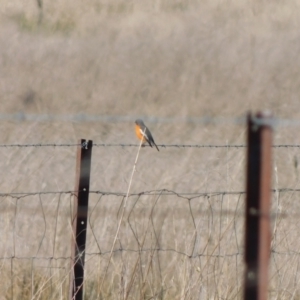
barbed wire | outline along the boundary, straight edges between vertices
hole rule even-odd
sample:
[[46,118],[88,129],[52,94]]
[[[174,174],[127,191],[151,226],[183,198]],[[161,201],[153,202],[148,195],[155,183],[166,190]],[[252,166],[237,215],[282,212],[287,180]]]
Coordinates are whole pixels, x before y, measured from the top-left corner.
[[165,123],[176,124],[180,123],[203,124],[242,124],[246,122],[246,117],[214,117],[210,116],[194,117],[158,117],[136,116],[120,116],[104,115],[100,115],[82,114],[84,113],[76,114],[29,114],[22,112],[19,112],[11,114],[0,114],[0,121],[31,122],[29,121],[38,122],[51,122],[55,121],[66,122],[80,122],[85,123],[94,122],[117,123],[132,123],[135,119],[141,118],[147,122],[152,123]]
[[[87,123],[94,122],[117,123],[131,123],[140,118],[149,123],[177,124],[179,123],[213,125],[241,125],[246,124],[247,119],[246,115],[234,117],[210,116],[210,115],[198,117],[165,117],[143,116],[101,115],[83,114],[85,113],[73,114],[29,114],[21,111],[16,113],[9,114],[1,113],[0,116],[0,121],[29,122],[66,122]],[[273,117],[269,119],[268,124],[275,127],[300,126],[300,120],[296,119],[285,119]]]
[[82,146],[78,143],[47,143],[43,144],[41,143],[38,143],[34,144],[1,144],[0,147],[3,148],[11,148],[15,147],[18,148],[39,147],[75,147]]
[[[221,144],[217,145],[209,144],[158,144],[159,147],[164,148],[213,148],[228,148],[228,149],[232,148],[236,149],[241,148],[245,148],[249,147],[245,144]],[[78,143],[44,143],[46,144],[40,143],[31,144],[0,144],[0,148],[27,148],[34,147],[32,148],[47,147],[54,147],[52,148],[61,147],[77,147],[82,145]],[[128,147],[133,147],[137,148],[141,146],[138,144],[128,144],[118,143],[120,144],[112,143],[94,143],[92,147],[119,147],[123,148]],[[279,144],[277,145],[272,145],[272,148],[300,148],[300,144]],[[144,145],[144,147],[151,147],[148,145]]]

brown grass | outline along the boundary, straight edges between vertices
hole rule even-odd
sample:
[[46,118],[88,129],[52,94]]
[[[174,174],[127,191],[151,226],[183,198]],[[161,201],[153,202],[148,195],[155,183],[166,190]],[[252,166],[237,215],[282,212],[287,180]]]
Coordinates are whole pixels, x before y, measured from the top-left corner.
[[[268,109],[280,118],[299,119],[299,19],[299,1],[261,3],[257,1],[199,1],[195,0],[115,1],[43,1],[42,9],[34,2],[0,0],[0,100],[2,113],[53,114],[87,114],[128,117],[129,122],[26,122],[0,121],[1,130],[0,143],[74,143],[80,138],[87,138],[100,143],[136,143],[132,124],[137,117],[145,117],[157,144],[239,144],[245,142],[245,129],[243,125],[191,123],[176,121],[170,123],[156,122],[154,118],[203,117],[239,117],[249,110]],[[120,251],[114,254],[106,278],[102,278],[112,244],[115,235],[121,198],[113,196],[92,195],[87,254],[86,293],[88,299],[193,299],[236,299],[241,297],[243,266],[243,197],[232,196],[195,199],[189,202],[176,196],[149,196],[129,198],[127,215],[121,228],[118,249],[134,248],[138,252]],[[69,257],[70,223],[70,196],[38,195],[19,199],[1,198],[1,237],[0,257],[15,255],[34,259],[5,259],[1,261],[1,273],[5,274],[0,289],[4,299],[39,299],[67,299],[69,259],[55,260],[35,257]],[[161,152],[148,148],[142,149],[131,190],[135,192],[158,189],[166,189],[184,192],[234,191],[244,189],[245,149],[178,149],[161,147]],[[1,148],[1,192],[16,192],[70,190],[74,189],[75,148]],[[299,299],[299,250],[297,218],[278,216],[274,220],[270,283],[270,299]],[[126,192],[135,156],[135,148],[108,148],[94,147],[93,152],[91,190]],[[298,168],[294,163],[299,157],[298,149],[274,149],[274,187],[299,188]],[[273,195],[274,212],[295,213],[298,209],[298,193],[277,194]],[[300,144],[298,126],[277,127],[274,137],[275,144]],[[195,244],[200,257],[190,258],[173,251],[153,251],[155,247],[191,252]],[[237,257],[213,257],[220,254],[238,253]]]

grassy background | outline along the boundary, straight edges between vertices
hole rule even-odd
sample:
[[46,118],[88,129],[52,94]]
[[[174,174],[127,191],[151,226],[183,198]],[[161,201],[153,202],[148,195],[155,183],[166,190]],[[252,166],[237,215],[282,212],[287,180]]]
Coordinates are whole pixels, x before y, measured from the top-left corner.
[[[28,2],[0,0],[0,92],[1,112],[5,114],[15,113],[64,115],[81,113],[115,117],[118,122],[79,122],[57,121],[50,122],[1,120],[0,143],[74,143],[80,138],[87,138],[99,143],[136,143],[132,124],[137,117],[144,117],[158,144],[245,144],[245,126],[230,123],[205,124],[174,121],[170,123],[158,122],[154,118],[227,117],[234,118],[244,115],[247,110],[271,110],[278,118],[299,119],[299,49],[300,1],[263,3],[258,1],[199,1],[195,0],[117,1],[43,1],[40,9],[37,1]],[[113,264],[105,280],[105,289],[98,291],[108,255],[92,255],[87,263],[87,280],[86,291],[89,299],[123,299],[153,299],[239,299],[242,285],[243,205],[237,196],[215,196],[211,202],[212,211],[204,197],[195,199],[191,208],[175,196],[149,197],[131,199],[128,208],[137,227],[130,228],[130,219],[126,219],[119,242],[126,248],[140,247],[136,235],[144,237],[148,248],[157,246],[156,233],[161,232],[159,247],[189,251],[197,238],[197,252],[209,255],[192,259],[173,252],[120,252],[113,257]],[[21,293],[24,299],[65,299],[68,282],[68,260],[37,260],[38,256],[69,257],[70,215],[70,195],[39,195],[18,199],[3,197],[0,204],[6,216],[2,219],[1,233],[5,242],[0,247],[0,257],[15,255],[35,258],[27,261],[14,259],[3,260],[2,270],[6,276],[0,287],[4,299],[18,299]],[[244,189],[245,149],[184,149],[162,148],[160,152],[145,147],[141,153],[131,191],[136,192],[157,189],[167,189],[184,192],[236,191]],[[2,173],[0,185],[2,193],[73,190],[76,150],[72,148],[0,148]],[[273,220],[273,252],[271,262],[270,299],[299,299],[298,250],[296,217],[282,218]],[[136,152],[135,148],[93,148],[91,190],[126,192]],[[88,237],[88,253],[111,249],[121,198],[113,196],[100,198],[94,194],[91,199],[91,222]],[[274,188],[299,188],[297,161],[299,157],[298,149],[274,149]],[[296,213],[298,208],[297,193],[275,194],[274,199],[274,212]],[[275,144],[299,144],[299,126],[277,127],[273,138]],[[211,258],[217,249],[218,255],[238,253],[237,258]],[[196,229],[191,219],[191,209],[195,217]],[[219,213],[221,206],[229,213]],[[197,214],[200,208],[207,213]]]

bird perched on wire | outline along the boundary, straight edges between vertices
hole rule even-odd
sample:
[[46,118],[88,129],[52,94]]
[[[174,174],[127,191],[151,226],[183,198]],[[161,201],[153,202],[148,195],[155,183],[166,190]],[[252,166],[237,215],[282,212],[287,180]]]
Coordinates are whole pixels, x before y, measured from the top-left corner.
[[141,119],[137,119],[135,122],[135,129],[136,135],[140,141],[142,139],[143,147],[146,142],[150,145],[151,148],[154,145],[159,152],[159,149],[155,143],[155,142],[150,131]]

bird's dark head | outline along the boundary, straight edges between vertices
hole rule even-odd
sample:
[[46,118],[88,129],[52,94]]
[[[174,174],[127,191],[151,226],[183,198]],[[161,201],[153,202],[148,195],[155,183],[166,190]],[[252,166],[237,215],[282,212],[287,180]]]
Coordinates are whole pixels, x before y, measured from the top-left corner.
[[140,126],[144,126],[144,123],[141,119],[137,119],[135,122],[136,125]]

